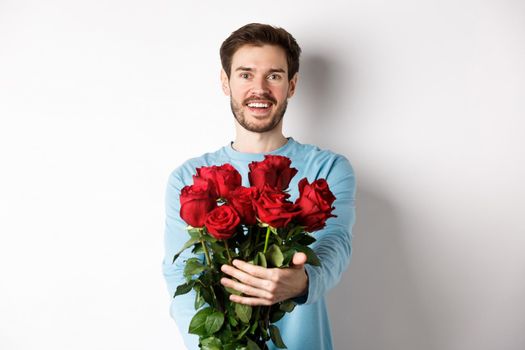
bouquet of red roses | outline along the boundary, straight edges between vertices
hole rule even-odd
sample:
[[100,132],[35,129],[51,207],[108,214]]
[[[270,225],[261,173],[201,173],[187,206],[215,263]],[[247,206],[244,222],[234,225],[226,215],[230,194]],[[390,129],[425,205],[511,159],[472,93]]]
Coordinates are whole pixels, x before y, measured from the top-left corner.
[[193,253],[204,258],[192,257],[185,261],[184,275],[187,282],[177,287],[174,297],[195,290],[195,315],[190,322],[189,333],[198,335],[200,348],[211,350],[261,350],[268,349],[266,342],[271,339],[278,348],[286,348],[278,328],[274,323],[293,310],[295,304],[291,299],[269,306],[251,306],[232,302],[229,298],[230,294],[241,295],[238,291],[222,286],[220,280],[223,275],[220,271],[221,264],[231,264],[233,259],[240,259],[256,265],[271,268],[289,267],[296,252],[305,252],[309,264],[320,265],[318,258],[309,245],[316,241],[311,233],[324,227],[327,219],[334,216],[332,205],[335,199],[324,178],[309,183],[305,177],[298,182],[299,196],[295,202],[291,202],[287,190],[290,182],[298,170],[291,167],[291,160],[285,156],[267,155],[263,161],[249,163],[249,180],[251,187],[242,187],[241,174],[230,164],[197,168],[191,185],[183,187],[180,196],[180,216],[188,225],[189,239],[174,257],[174,262],[184,250],[191,248]]

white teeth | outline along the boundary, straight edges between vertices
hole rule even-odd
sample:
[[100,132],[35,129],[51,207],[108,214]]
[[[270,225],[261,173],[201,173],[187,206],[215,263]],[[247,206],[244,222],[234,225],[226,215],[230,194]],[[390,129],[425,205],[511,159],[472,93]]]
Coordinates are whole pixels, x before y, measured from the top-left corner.
[[269,107],[269,104],[265,103],[249,103],[248,106],[252,108],[265,108]]

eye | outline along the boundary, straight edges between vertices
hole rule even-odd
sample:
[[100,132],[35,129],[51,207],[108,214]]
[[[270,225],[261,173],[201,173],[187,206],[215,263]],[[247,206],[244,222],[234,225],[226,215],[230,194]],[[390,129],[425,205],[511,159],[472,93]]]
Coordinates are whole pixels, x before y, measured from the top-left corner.
[[272,73],[274,74],[270,74],[268,77],[269,80],[278,80],[282,77],[278,74]]
[[239,77],[243,79],[247,79],[249,78],[249,74],[247,73],[242,73],[238,76],[241,76]]

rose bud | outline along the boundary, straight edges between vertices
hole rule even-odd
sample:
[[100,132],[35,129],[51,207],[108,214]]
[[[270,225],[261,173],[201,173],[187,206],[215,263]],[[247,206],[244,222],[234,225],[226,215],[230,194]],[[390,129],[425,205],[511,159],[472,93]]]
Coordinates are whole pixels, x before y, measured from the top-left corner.
[[335,209],[332,205],[336,198],[330,190],[328,184],[325,179],[318,179],[309,184],[307,179],[303,178],[298,184],[300,196],[295,203],[300,209],[300,212],[297,218],[297,222],[301,225],[306,227],[306,231],[311,232],[321,229],[324,227],[328,218],[336,216],[330,213]]
[[288,158],[283,156],[273,155],[265,155],[265,160],[258,162],[253,162],[249,164],[250,171],[248,175],[249,179],[251,185],[256,187],[261,191],[265,185],[281,190],[287,189],[291,180],[299,170],[290,167],[292,161]]
[[232,166],[226,163],[226,164],[219,166],[213,166],[197,168],[197,174],[193,176],[194,184],[199,184],[205,182],[209,183],[212,196],[216,198],[226,198],[232,190],[240,186],[241,186],[242,180],[240,173]]
[[270,187],[267,184],[260,193],[257,199],[253,201],[256,212],[256,214],[260,221],[267,224],[272,227],[277,228],[281,228],[285,227],[299,214],[298,209],[293,203],[287,200],[290,195],[286,193]]
[[230,238],[236,231],[236,227],[240,224],[240,220],[239,216],[235,210],[228,205],[225,204],[217,207],[208,214],[206,218],[205,225],[210,235],[218,239],[222,240]]
[[242,222],[247,225],[252,225],[256,224],[256,220],[255,211],[253,204],[253,199],[257,194],[257,189],[254,187],[246,187],[240,186],[230,193],[230,195],[228,198],[228,204],[236,210],[240,217]]
[[188,224],[194,227],[203,227],[207,214],[217,206],[215,199],[210,194],[209,188],[207,184],[186,186],[181,190],[180,201],[181,204],[180,213],[181,218]]

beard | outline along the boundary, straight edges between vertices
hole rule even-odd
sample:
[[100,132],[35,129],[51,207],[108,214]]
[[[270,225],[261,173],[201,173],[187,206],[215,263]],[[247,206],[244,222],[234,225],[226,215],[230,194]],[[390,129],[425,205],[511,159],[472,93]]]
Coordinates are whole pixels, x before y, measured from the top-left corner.
[[235,118],[242,127],[247,130],[253,132],[258,133],[262,133],[267,132],[272,130],[280,123],[283,118],[287,108],[287,100],[284,100],[284,102],[266,122],[262,123],[256,123],[248,121],[244,114],[243,105],[239,104],[232,99],[230,99],[230,104],[232,112]]

